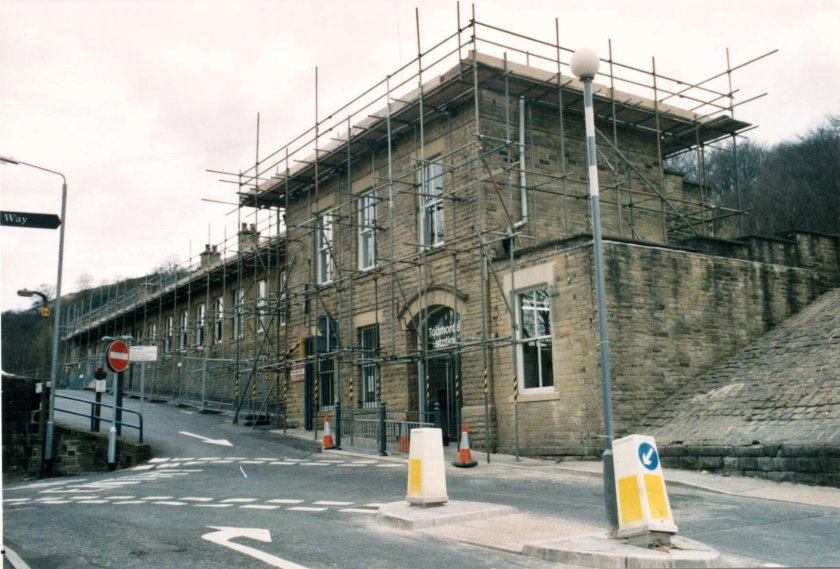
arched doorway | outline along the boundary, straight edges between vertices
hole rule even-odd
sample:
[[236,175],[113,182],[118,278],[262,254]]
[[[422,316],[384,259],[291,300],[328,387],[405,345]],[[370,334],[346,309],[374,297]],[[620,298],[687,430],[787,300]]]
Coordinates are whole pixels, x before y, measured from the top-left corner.
[[446,306],[436,306],[428,309],[425,319],[421,320],[417,336],[421,355],[418,371],[418,386],[421,411],[427,413],[428,420],[432,421],[436,403],[440,406],[441,426],[445,443],[458,436],[460,405],[460,321],[456,311]]

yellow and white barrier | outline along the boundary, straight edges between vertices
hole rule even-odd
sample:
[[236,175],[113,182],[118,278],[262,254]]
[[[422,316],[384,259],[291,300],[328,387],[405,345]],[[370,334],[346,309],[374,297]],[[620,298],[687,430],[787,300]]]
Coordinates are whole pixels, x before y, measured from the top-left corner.
[[618,513],[618,526],[617,537],[626,537],[653,532],[659,532],[676,534],[678,529],[673,520],[658,453],[654,438],[641,435],[631,435],[614,441],[613,445],[615,478]]
[[445,473],[445,464],[442,443],[442,429],[432,428],[411,429],[410,440],[408,482],[408,489],[406,500],[410,505],[433,506],[445,504],[448,500]]

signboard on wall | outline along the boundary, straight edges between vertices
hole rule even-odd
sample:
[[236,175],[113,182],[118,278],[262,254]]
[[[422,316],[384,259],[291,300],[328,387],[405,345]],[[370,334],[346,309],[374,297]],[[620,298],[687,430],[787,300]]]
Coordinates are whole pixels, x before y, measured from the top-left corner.
[[306,364],[302,362],[292,365],[290,372],[290,382],[299,382],[304,381],[305,375],[305,368]]

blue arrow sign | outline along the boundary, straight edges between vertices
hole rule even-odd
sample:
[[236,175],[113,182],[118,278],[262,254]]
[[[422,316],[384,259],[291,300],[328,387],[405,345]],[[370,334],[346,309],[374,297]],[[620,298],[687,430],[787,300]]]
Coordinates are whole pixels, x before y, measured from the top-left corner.
[[643,466],[647,469],[652,471],[656,470],[659,464],[659,459],[655,448],[649,443],[645,442],[640,444],[638,450],[638,455]]

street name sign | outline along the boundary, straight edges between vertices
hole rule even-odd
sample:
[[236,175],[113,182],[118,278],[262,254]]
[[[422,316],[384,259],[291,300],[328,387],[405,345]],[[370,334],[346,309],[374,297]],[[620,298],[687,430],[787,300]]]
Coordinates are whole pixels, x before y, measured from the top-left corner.
[[130,352],[127,344],[121,340],[118,340],[111,343],[107,350],[107,362],[109,369],[115,372],[123,372],[128,366],[130,361],[129,356]]
[[55,229],[61,225],[61,220],[57,215],[53,214],[34,213],[26,212],[0,211],[0,225],[5,226],[23,227],[28,228]]

